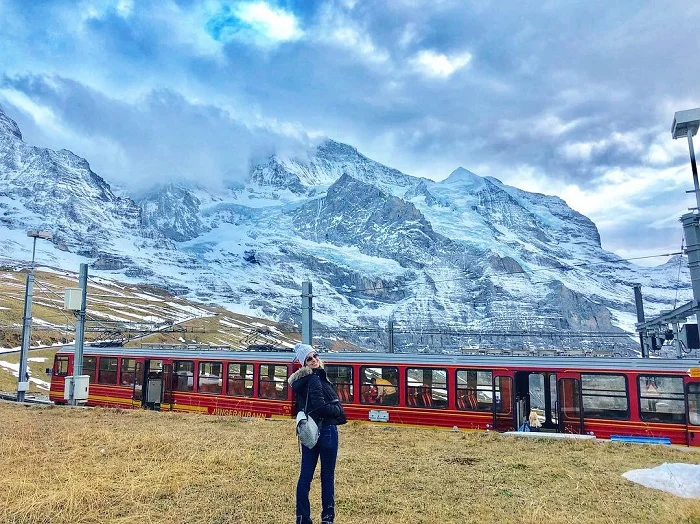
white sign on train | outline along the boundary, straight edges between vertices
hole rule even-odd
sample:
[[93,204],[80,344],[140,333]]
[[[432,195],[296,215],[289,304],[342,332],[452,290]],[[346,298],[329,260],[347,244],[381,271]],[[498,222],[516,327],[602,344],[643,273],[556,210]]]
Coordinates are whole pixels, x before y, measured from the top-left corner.
[[389,412],[382,410],[369,410],[369,420],[375,422],[389,422]]

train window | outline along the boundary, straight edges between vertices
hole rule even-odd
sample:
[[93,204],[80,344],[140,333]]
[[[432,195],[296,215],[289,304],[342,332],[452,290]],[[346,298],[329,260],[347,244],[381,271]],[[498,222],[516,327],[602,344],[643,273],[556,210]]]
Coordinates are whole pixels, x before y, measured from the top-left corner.
[[129,387],[133,387],[135,383],[136,363],[136,359],[127,358],[123,358],[121,364],[121,368],[120,385]]
[[264,398],[279,399],[283,400],[287,398],[287,387],[288,369],[286,365],[260,364],[259,391],[259,397]]
[[200,362],[199,365],[198,388],[198,392],[212,394],[221,394],[223,385],[223,364],[220,362]]
[[361,402],[365,404],[390,405],[398,405],[398,368],[394,367],[361,367]]
[[68,375],[68,371],[69,357],[67,356],[56,356],[55,361],[53,373],[54,376],[61,376],[63,377]]
[[107,385],[117,385],[117,357],[100,357],[99,364],[99,370],[97,383]]
[[689,420],[690,424],[695,425],[700,425],[700,383],[690,383],[688,386],[688,406]]
[[93,356],[83,356],[83,369],[82,371],[84,375],[89,375],[89,382],[93,384],[96,383],[96,364],[97,358]]
[[685,424],[686,420],[685,413],[685,397],[683,387],[683,378],[659,375],[640,375],[638,379],[641,420],[655,422],[677,423]]
[[618,419],[629,419],[628,397],[626,377],[622,375],[604,374],[591,374],[583,373],[581,377],[581,389],[583,405],[583,413],[585,418]]
[[232,396],[249,397],[253,397],[253,365],[248,363],[229,363],[228,368],[228,373],[227,394]]
[[447,369],[415,368],[408,368],[406,379],[406,404],[410,407],[441,408],[447,408],[448,403],[447,394]]
[[352,402],[353,398],[353,369],[351,366],[331,365],[325,365],[325,369],[328,379],[334,386],[337,394],[341,402]]
[[457,388],[456,404],[457,408],[461,410],[491,412],[493,409],[493,396],[492,375],[492,371],[470,370],[457,370],[456,376]]
[[194,362],[192,361],[185,361],[175,360],[173,364],[173,391],[192,392],[193,390]]

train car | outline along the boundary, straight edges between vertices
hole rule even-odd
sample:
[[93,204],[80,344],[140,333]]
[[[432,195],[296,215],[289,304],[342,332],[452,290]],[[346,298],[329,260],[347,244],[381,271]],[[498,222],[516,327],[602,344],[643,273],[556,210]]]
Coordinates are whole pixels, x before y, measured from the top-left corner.
[[[549,358],[484,356],[359,353],[321,353],[328,376],[335,386],[349,419],[381,424],[454,427],[462,429],[508,431],[527,427],[528,414],[534,411],[541,422],[540,431],[592,435],[603,439],[613,436],[668,439],[672,443],[700,447],[700,361],[681,360],[553,357]],[[85,347],[82,372],[90,377],[88,405],[190,412],[239,417],[290,417],[293,413],[293,396],[286,380],[299,364],[292,364],[292,352],[239,352],[227,350],[164,348]],[[64,404],[64,380],[73,370],[73,347],[67,347],[56,353],[51,378],[50,400]]]

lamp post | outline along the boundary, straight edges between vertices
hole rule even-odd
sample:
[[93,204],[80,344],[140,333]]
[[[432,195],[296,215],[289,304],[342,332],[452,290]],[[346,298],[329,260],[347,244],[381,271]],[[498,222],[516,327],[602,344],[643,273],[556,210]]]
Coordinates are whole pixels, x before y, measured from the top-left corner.
[[48,232],[36,230],[27,231],[27,236],[33,238],[33,242],[32,261],[30,271],[27,277],[25,295],[25,301],[20,358],[18,375],[17,398],[17,402],[23,402],[25,398],[25,393],[29,388],[29,384],[27,370],[28,354],[31,338],[32,312],[33,285],[34,279],[34,265],[36,246],[36,240],[39,239],[51,240],[52,234]]
[[671,131],[673,139],[677,139],[683,137],[687,137],[688,142],[694,185],[694,189],[698,211],[700,211],[700,186],[698,180],[698,175],[692,137],[697,133],[700,126],[700,108],[687,110],[679,111],[675,113]]
[[700,213],[700,188],[692,137],[697,133],[700,126],[700,108],[681,111],[675,113],[671,131],[673,139],[687,137],[689,149],[696,201],[696,212],[684,214],[681,218],[684,234],[693,294],[693,311],[696,315],[696,322],[700,321]]

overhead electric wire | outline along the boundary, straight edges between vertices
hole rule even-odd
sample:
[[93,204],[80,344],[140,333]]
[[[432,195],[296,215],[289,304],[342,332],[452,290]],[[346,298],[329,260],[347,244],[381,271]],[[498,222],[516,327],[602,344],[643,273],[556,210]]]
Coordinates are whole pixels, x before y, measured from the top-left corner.
[[[42,289],[46,292],[57,296],[60,300],[60,302],[63,302],[64,298],[59,295],[55,292],[42,284],[40,280],[35,279],[34,282],[36,284]],[[57,311],[62,314],[67,322],[70,322],[70,319],[68,315],[64,313],[61,309],[57,308]]]

